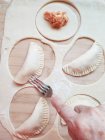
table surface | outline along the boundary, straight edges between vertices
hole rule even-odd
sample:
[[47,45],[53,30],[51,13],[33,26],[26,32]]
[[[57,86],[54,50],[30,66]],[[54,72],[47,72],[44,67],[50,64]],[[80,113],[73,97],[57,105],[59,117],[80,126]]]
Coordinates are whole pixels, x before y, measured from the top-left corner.
[[[23,92],[20,98],[19,94],[16,94],[15,98],[13,100],[11,105],[10,112],[11,119],[15,127],[16,127],[22,123],[32,112],[33,108],[34,108],[35,104],[34,102],[30,102],[33,100],[33,96],[29,98],[31,99],[29,100],[26,99],[28,98],[24,92]],[[20,56],[21,52],[20,46],[19,48],[18,45],[12,50],[9,61],[9,64],[10,70],[13,76],[15,75],[20,68],[24,62],[24,61],[28,47],[23,47],[22,54],[21,58]],[[68,52],[67,56],[65,56],[64,60],[64,64],[70,61],[71,59],[71,61],[86,51],[91,46],[93,42],[89,40],[85,39],[81,39],[83,40],[77,41],[77,42],[72,50],[72,52]],[[89,76],[83,77],[78,79],[74,77],[70,76],[69,78],[67,75],[65,76],[73,82],[74,82],[78,84],[88,84],[96,81],[103,75],[104,71],[104,70],[103,66],[104,62],[102,62],[101,67],[97,69],[95,73],[93,73]],[[47,49],[49,50],[45,50],[46,54],[46,65],[45,65],[47,69],[45,69],[44,73],[41,78],[44,79],[51,73],[54,63],[54,55],[51,49]],[[1,47],[2,39],[3,35],[4,23],[6,10],[8,6],[8,2],[3,1],[5,0],[0,0],[0,49]],[[0,140],[7,140],[8,136],[9,138],[7,131],[4,131],[4,130],[1,125],[0,130]],[[77,46],[84,46],[85,44],[85,49],[82,48],[80,49],[77,48],[81,48]],[[23,104],[28,103],[27,110],[26,110],[26,106]],[[25,42],[21,45],[23,45],[28,42]],[[52,60],[50,65],[49,60]],[[49,52],[50,52],[50,59],[49,56]],[[74,51],[76,52],[74,56]],[[28,110],[30,110],[31,111],[26,111]],[[82,52],[81,52],[82,50],[84,51]],[[20,114],[21,111],[21,116]]]
[[[1,56],[1,52],[2,40],[3,36],[4,28],[5,17],[6,11],[9,5],[9,2],[4,0],[0,0],[0,58]],[[11,140],[11,136],[10,135],[7,131],[7,130],[4,129],[0,123],[0,140],[8,140],[6,139]]]

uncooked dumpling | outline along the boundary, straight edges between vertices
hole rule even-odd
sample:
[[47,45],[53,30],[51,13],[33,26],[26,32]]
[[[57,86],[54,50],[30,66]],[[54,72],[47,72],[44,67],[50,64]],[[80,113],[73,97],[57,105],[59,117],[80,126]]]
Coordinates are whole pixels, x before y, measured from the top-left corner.
[[83,76],[88,74],[95,70],[96,70],[96,68],[100,65],[103,58],[103,49],[99,44],[95,42],[91,48],[85,53],[78,58],[73,61],[72,62],[67,64],[63,66],[63,70],[66,74],[74,76]]
[[30,137],[33,137],[39,134],[44,130],[47,125],[49,121],[49,107],[47,102],[46,99],[45,99],[42,97],[41,97],[38,102],[31,116],[18,128],[16,130],[14,135],[19,138],[24,139],[26,139]]
[[31,75],[35,74],[37,77],[41,75],[44,65],[44,55],[43,48],[36,43],[35,42],[31,42],[29,48],[27,56],[25,61],[22,67],[15,77],[14,80],[16,83],[21,84],[25,84],[31,76]]

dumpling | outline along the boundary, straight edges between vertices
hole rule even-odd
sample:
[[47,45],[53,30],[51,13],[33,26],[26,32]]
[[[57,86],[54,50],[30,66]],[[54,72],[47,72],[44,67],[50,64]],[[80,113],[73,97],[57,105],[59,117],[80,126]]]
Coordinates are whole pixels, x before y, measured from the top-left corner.
[[35,74],[37,77],[40,76],[44,67],[44,55],[43,48],[36,43],[35,42],[31,42],[29,48],[26,59],[22,67],[15,77],[14,80],[16,83],[21,84],[25,84],[31,76],[31,75]]
[[78,58],[73,61],[72,62],[67,64],[62,67],[64,68],[62,68],[65,73],[72,76],[83,76],[88,74],[95,70],[96,70],[96,68],[100,65],[103,58],[103,49],[96,41],[91,48],[85,53]]
[[44,130],[47,125],[49,121],[49,107],[47,102],[45,98],[41,97],[38,102],[31,116],[18,128],[16,130],[14,135],[19,138],[24,139],[26,139],[30,137],[33,137],[39,134]]

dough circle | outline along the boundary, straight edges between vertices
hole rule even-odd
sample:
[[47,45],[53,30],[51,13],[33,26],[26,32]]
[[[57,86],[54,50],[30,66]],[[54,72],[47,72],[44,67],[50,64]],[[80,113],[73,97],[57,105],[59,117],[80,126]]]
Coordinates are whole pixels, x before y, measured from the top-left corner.
[[[54,2],[50,3],[42,7],[38,12],[36,18],[36,26],[38,30],[40,33],[41,34],[46,38],[50,40],[59,41],[63,41],[68,39],[72,37],[77,31],[79,26],[78,17],[76,13],[78,13],[79,14],[74,7],[67,3],[63,2]],[[44,19],[44,14],[46,11],[51,12],[57,12],[59,11],[66,12],[67,15],[69,19],[67,24],[61,28],[60,29],[56,29],[52,28],[50,24]]]
[[94,107],[99,105],[100,103],[98,100],[90,96],[83,94],[77,94],[79,95],[75,95],[70,98],[69,99],[66,103],[67,104],[71,106],[73,108],[77,105],[84,105]]

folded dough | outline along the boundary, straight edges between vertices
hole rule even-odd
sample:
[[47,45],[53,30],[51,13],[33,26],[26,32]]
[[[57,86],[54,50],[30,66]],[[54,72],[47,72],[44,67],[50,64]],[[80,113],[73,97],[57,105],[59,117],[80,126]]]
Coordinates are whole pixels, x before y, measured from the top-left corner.
[[19,84],[25,84],[31,76],[31,75],[36,74],[34,75],[40,76],[44,67],[44,55],[43,48],[36,43],[35,42],[31,42],[29,48],[26,59],[22,67],[17,74],[14,79],[15,82]]
[[28,138],[33,137],[41,133],[45,128],[48,124],[49,120],[49,107],[47,102],[45,98],[41,97],[38,102],[31,116],[21,125],[19,126],[21,127],[17,128],[14,135],[19,138],[23,139],[27,139]]
[[78,58],[71,62],[63,66],[63,68],[62,68],[65,73],[72,76],[83,76],[88,74],[95,70],[96,70],[96,68],[100,65],[103,58],[103,49],[96,41],[91,48],[85,53]]

